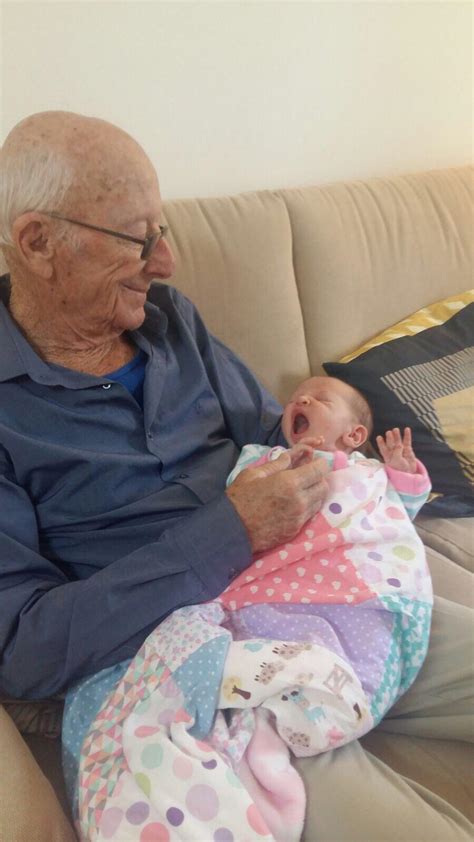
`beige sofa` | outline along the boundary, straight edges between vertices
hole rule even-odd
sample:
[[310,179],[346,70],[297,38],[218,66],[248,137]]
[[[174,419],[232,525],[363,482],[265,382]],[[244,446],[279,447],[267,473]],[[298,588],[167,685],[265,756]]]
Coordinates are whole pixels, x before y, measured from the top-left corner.
[[[391,178],[298,189],[249,193],[233,197],[171,201],[164,206],[178,265],[174,283],[196,303],[211,330],[238,352],[276,396],[283,401],[297,381],[320,369],[321,361],[334,360],[382,329],[423,306],[472,286],[472,232],[473,211],[472,170],[466,167]],[[25,740],[65,806],[60,769],[59,740],[31,735],[22,740],[8,715],[0,708],[0,842],[62,842],[74,838],[54,794],[25,746]],[[425,740],[375,732],[365,737],[365,746],[395,769],[445,798],[472,820],[472,756],[466,744],[436,740]],[[431,520],[421,517],[416,523],[426,545],[436,593],[460,603],[472,605],[473,519]]]

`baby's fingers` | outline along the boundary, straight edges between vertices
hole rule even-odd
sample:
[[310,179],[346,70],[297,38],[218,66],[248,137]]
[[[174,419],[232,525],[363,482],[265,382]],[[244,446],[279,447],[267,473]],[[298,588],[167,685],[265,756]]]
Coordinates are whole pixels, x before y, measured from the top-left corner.
[[388,448],[384,438],[381,434],[376,437],[376,442],[381,455],[384,460],[388,453]]
[[314,448],[308,444],[300,442],[292,447],[288,452],[291,459],[291,468],[295,468],[312,461],[313,459]]
[[399,428],[398,427],[392,429],[387,432],[387,440],[389,445],[391,449],[398,448],[402,446],[402,440]]
[[411,428],[407,426],[404,430],[403,439],[403,447],[406,448],[412,449],[412,435]]

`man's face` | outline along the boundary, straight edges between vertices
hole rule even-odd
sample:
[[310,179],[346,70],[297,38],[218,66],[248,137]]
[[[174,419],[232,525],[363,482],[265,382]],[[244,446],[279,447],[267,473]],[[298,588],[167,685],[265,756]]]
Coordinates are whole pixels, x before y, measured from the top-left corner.
[[[140,259],[142,246],[103,233],[71,225],[73,241],[67,236],[58,246],[55,267],[57,309],[76,335],[98,339],[135,329],[143,323],[146,298],[152,279],[168,279],[174,271],[174,258],[168,243],[161,239],[146,262]],[[99,184],[91,193],[91,199],[76,210],[69,208],[67,215],[75,219],[108,228],[143,239],[157,230],[162,221],[160,191],[155,171],[145,155],[137,153],[136,160],[130,163],[131,175],[125,176],[118,174],[112,185],[103,190]]]
[[328,450],[343,449],[342,436],[353,429],[356,423],[351,405],[351,387],[334,378],[324,377],[314,377],[305,381],[297,388],[284,410],[282,421],[282,430],[289,444],[295,444],[304,438],[312,437],[316,438],[323,437],[322,449]]

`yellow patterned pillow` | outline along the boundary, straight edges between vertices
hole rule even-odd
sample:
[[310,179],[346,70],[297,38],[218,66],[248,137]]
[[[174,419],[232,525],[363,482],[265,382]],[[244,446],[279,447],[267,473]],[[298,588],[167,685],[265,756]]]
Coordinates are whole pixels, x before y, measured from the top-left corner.
[[359,389],[367,397],[374,414],[374,437],[394,426],[410,426],[413,430],[416,453],[428,468],[433,484],[433,498],[422,511],[428,515],[465,516],[474,514],[474,290],[469,290],[425,307],[383,331],[336,363],[324,363],[327,374],[340,378]]
[[339,362],[344,363],[356,358],[366,351],[383,343],[409,335],[414,335],[426,329],[445,323],[456,313],[461,310],[468,304],[474,302],[474,288],[434,303],[417,311],[394,325],[387,328],[350,353],[341,358]]

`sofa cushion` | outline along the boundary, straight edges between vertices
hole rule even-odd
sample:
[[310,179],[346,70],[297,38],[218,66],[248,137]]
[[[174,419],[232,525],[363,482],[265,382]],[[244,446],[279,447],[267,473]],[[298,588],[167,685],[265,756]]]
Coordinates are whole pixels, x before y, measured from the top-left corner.
[[474,574],[474,518],[434,518],[426,517],[421,514],[416,518],[415,525],[418,533],[426,546],[434,550],[457,565]]
[[473,210],[473,168],[467,166],[415,174],[279,191],[287,207],[292,229],[295,274],[303,313],[308,351],[312,372],[316,374],[323,360],[337,359],[376,333],[431,302],[462,291],[472,286],[473,246],[472,228]]
[[395,425],[412,427],[416,454],[428,469],[432,482],[434,497],[424,508],[424,514],[451,516],[474,515],[474,432],[472,423],[474,402],[474,291],[469,291],[422,309],[377,336],[337,363],[324,363],[327,374],[340,378],[360,390],[366,397],[373,411],[374,421],[373,441]]
[[458,604],[464,605],[469,608],[474,608],[474,583],[472,573],[448,559],[445,555],[429,546],[425,546],[427,562],[430,570],[433,585],[433,589],[435,594]]
[[291,226],[284,201],[273,193],[266,191],[232,197],[171,201],[164,204],[164,216],[170,228],[169,240],[178,261],[172,283],[195,303],[210,330],[237,353],[256,374],[264,385],[281,401],[286,400],[298,381],[310,375],[300,303],[294,275]]

